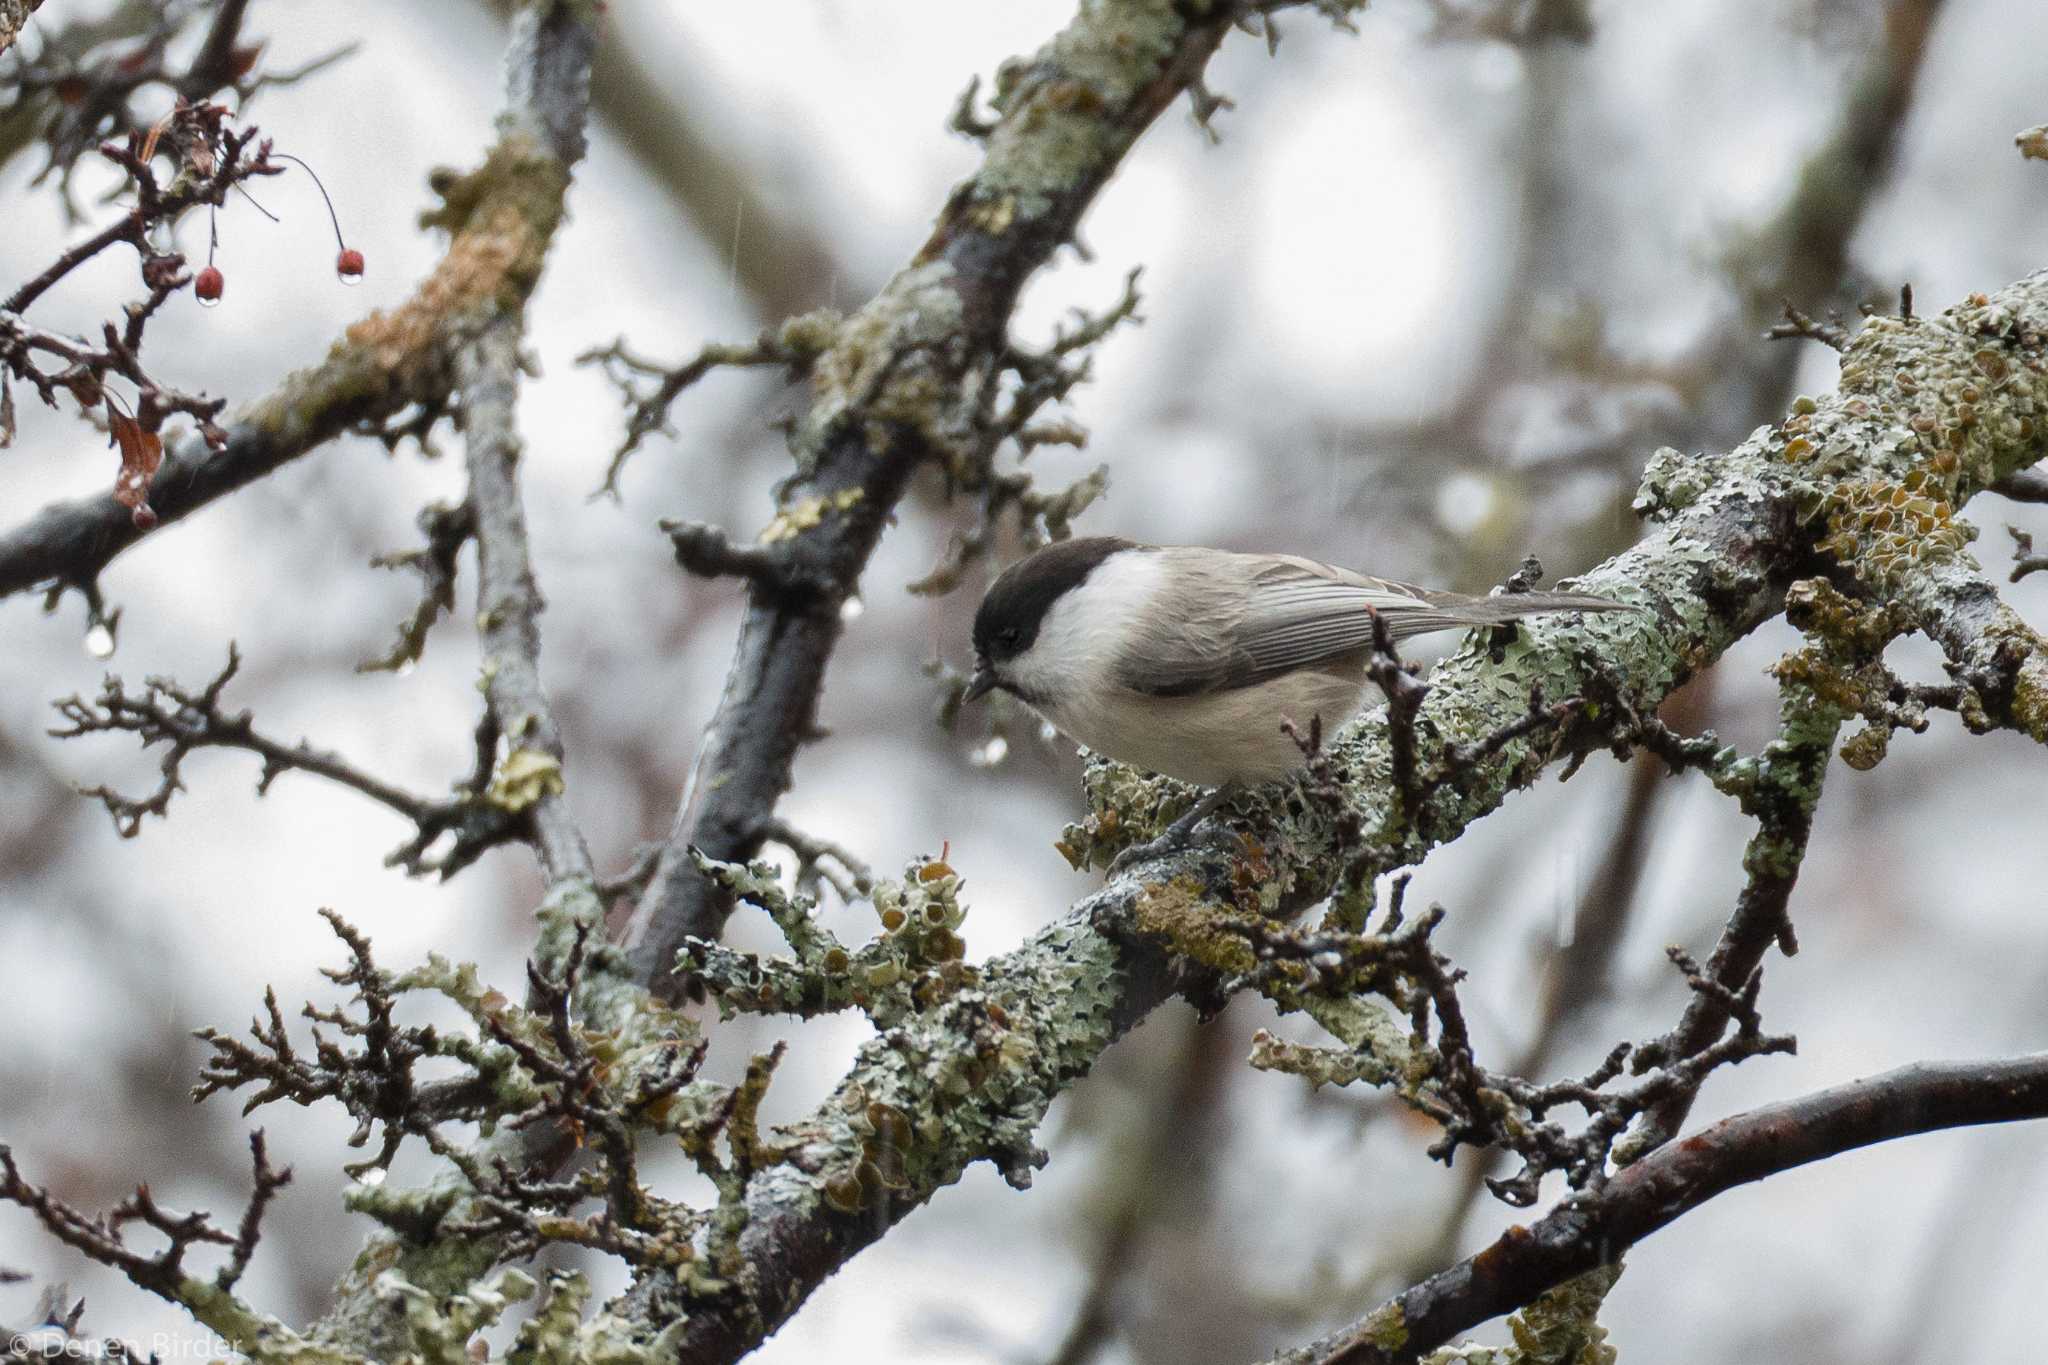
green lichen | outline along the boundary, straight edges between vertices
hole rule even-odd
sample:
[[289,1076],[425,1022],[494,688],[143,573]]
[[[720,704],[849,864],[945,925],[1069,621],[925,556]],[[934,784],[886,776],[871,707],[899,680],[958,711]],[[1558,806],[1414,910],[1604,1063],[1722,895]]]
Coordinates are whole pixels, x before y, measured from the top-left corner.
[[1669,446],[1657,448],[1647,463],[1632,507],[1636,514],[1650,521],[1667,521],[1691,505],[1715,483],[1716,466],[1704,456],[1689,456]]
[[813,495],[799,499],[782,508],[760,534],[758,540],[760,544],[766,545],[794,539],[798,535],[821,524],[828,514],[849,511],[862,500],[865,491],[859,487],[851,487],[829,494]]
[[1130,133],[1105,111],[1130,108],[1180,47],[1189,22],[1182,8],[1168,0],[1120,0],[1094,4],[1029,62],[1009,61],[998,71],[991,105],[1003,117],[992,131],[984,166],[969,186],[969,218],[985,233],[1000,235],[1018,221],[1037,222],[1113,159]]
[[901,881],[877,883],[869,897],[880,923],[880,934],[859,949],[850,949],[815,918],[815,901],[786,891],[773,864],[730,865],[694,855],[701,870],[741,900],[767,911],[793,950],[794,957],[763,958],[702,940],[690,940],[680,955],[679,966],[710,991],[726,1018],[738,1013],[786,1013],[806,1017],[857,1007],[882,1027],[891,1027],[908,1013],[979,983],[980,969],[964,961],[966,946],[960,932],[968,910],[959,897],[963,879],[948,865],[937,859],[912,859]]
[[1256,954],[1246,936],[1246,914],[1213,903],[1203,883],[1191,876],[1180,876],[1161,883],[1147,884],[1139,890],[1133,905],[1133,922],[1140,932],[1171,950],[1175,955],[1224,973],[1245,974],[1257,967]]
[[1621,1272],[1619,1263],[1589,1271],[1552,1289],[1507,1320],[1513,1345],[1497,1347],[1464,1344],[1440,1349],[1423,1358],[1422,1365],[1614,1365],[1619,1355],[1607,1341],[1607,1331],[1597,1320],[1597,1314]]
[[936,259],[906,268],[869,304],[831,329],[830,343],[811,364],[812,400],[790,443],[802,478],[815,470],[820,455],[850,422],[858,422],[867,448],[877,454],[892,447],[897,427],[913,432],[933,450],[946,450],[966,427],[971,400],[954,377],[948,376],[938,358],[950,354],[965,323],[953,265]]

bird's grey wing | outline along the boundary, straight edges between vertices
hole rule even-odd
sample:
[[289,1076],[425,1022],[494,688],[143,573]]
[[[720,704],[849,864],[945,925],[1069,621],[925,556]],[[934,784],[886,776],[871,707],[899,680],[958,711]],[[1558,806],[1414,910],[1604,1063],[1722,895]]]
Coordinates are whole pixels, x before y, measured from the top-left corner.
[[1180,620],[1141,623],[1143,634],[1118,669],[1119,681],[1134,690],[1160,696],[1185,696],[1250,686],[1295,668],[1358,653],[1372,645],[1374,611],[1384,614],[1394,638],[1463,624],[1463,620],[1429,601],[1424,589],[1361,575],[1291,556],[1216,556],[1210,551],[1203,581],[1190,596],[1208,606]]
[[1454,595],[1433,593],[1417,586],[1368,576],[1289,556],[1274,556],[1255,577],[1236,639],[1255,675],[1246,681],[1362,651],[1373,643],[1375,613],[1383,617],[1394,640],[1470,623]]

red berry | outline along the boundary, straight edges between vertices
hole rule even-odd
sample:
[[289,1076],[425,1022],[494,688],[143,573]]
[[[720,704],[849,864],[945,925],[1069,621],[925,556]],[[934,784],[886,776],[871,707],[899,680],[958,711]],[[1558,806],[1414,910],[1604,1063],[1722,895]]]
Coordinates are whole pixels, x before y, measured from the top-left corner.
[[344,248],[339,252],[336,269],[338,278],[345,284],[356,284],[362,277],[365,270],[365,258],[359,250],[351,248]]
[[159,516],[147,502],[136,504],[131,513],[131,521],[136,530],[145,533],[154,529],[159,523]]
[[212,306],[221,299],[224,288],[224,276],[218,268],[208,265],[198,272],[194,282],[194,294],[203,305]]

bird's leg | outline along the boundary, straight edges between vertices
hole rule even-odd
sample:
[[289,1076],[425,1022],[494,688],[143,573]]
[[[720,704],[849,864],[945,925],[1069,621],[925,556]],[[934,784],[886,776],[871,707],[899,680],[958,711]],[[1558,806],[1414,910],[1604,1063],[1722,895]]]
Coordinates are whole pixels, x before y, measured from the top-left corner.
[[1160,835],[1152,840],[1127,848],[1114,859],[1109,869],[1109,876],[1114,877],[1132,865],[1183,850],[1190,845],[1196,827],[1239,791],[1236,783],[1227,783],[1209,791]]

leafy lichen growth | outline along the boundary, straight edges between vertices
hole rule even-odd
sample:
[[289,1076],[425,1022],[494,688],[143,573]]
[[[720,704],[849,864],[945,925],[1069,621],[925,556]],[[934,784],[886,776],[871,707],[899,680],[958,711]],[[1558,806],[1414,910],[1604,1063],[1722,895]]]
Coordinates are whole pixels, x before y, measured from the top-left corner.
[[726,1018],[738,1013],[786,1013],[805,1017],[852,1008],[862,1009],[881,1027],[892,1027],[906,1015],[980,983],[980,969],[964,961],[966,946],[960,931],[968,910],[960,899],[960,875],[940,859],[912,859],[902,880],[877,883],[870,896],[881,927],[873,940],[852,951],[816,919],[816,901],[783,889],[774,865],[763,862],[742,866],[698,858],[699,869],[737,897],[768,912],[796,956],[763,959],[704,940],[690,940],[679,964],[711,993]]

